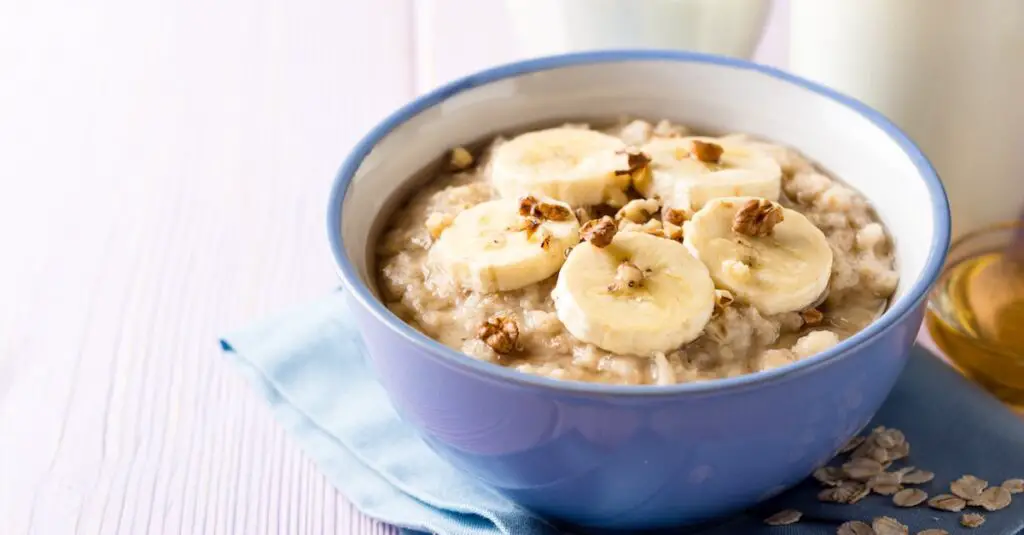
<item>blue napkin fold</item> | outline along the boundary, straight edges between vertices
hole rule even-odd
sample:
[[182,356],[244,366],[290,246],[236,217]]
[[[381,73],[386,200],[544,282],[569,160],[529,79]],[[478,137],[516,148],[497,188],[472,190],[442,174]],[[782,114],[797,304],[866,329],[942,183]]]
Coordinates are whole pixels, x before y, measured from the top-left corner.
[[[340,492],[365,514],[408,530],[453,535],[552,535],[565,532],[581,533],[578,528],[564,528],[534,515],[445,464],[397,416],[365,364],[360,336],[348,321],[349,313],[342,295],[336,293],[222,339],[224,352],[243,372],[280,421]],[[903,430],[912,446],[909,463],[936,473],[935,481],[918,487],[932,495],[948,492],[948,483],[963,474],[972,474],[997,484],[1008,478],[1024,478],[1024,421],[924,350],[916,347],[910,363],[873,423]],[[714,524],[668,531],[675,534],[729,535],[738,534],[793,535],[835,534],[837,526],[845,520],[866,520],[883,515],[896,517],[915,531],[938,527],[956,533],[1007,535],[1024,533],[1024,494],[1019,494],[1009,508],[985,514],[986,524],[971,531],[959,526],[959,514],[923,508],[900,509],[884,496],[871,496],[854,505],[830,505],[817,501],[818,485],[810,480],[767,503]],[[762,518],[786,507],[804,512],[801,523],[783,527],[764,526]]]

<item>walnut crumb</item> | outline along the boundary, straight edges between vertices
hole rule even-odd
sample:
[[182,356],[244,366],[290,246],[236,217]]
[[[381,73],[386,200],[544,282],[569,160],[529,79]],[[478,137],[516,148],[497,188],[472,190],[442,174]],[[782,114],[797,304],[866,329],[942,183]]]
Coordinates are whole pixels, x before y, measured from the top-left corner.
[[501,315],[496,315],[491,318],[481,325],[476,335],[498,354],[507,354],[516,349],[519,335],[519,329],[515,320],[509,316]]
[[474,157],[466,148],[459,146],[452,149],[449,160],[449,166],[452,170],[459,171],[465,170],[471,167],[474,162]]
[[814,326],[820,324],[824,319],[824,314],[816,308],[812,308],[800,312],[800,315],[803,320],[804,324],[810,326]]
[[540,201],[532,195],[528,195],[519,199],[519,215],[526,217],[531,217],[543,220],[560,221],[568,221],[573,215],[571,210],[565,205]]
[[683,210],[665,207],[662,211],[662,219],[667,222],[671,223],[674,225],[681,226],[684,222],[688,220],[688,214]]
[[526,217],[515,225],[508,228],[508,230],[514,232],[525,231],[528,240],[532,238],[533,234],[541,227],[541,221],[534,217]]
[[695,139],[691,144],[690,156],[699,161],[706,163],[711,163],[715,164],[719,163],[723,150],[722,146],[714,143],[700,141]]
[[639,191],[645,190],[649,184],[650,180],[650,164],[652,160],[650,156],[640,150],[632,147],[618,152],[618,153],[627,155],[627,169],[614,171],[616,176],[629,176],[634,187]]
[[428,217],[425,223],[425,225],[431,237],[436,240],[440,237],[444,230],[448,228],[452,223],[454,219],[452,215],[439,212],[433,212]]
[[728,290],[720,289],[715,289],[715,300],[714,315],[717,316],[721,314],[726,308],[732,304],[735,300],[732,294]]
[[771,235],[775,226],[784,220],[783,207],[766,199],[751,199],[738,211],[733,221],[732,230],[737,233],[755,237],[765,237]]
[[545,250],[549,250],[552,239],[551,235],[546,235],[543,239],[541,243],[541,248]]
[[607,247],[611,243],[613,238],[617,231],[617,226],[614,220],[609,216],[604,216],[599,219],[589,220],[581,229],[580,234],[582,241],[588,241],[596,247],[601,248]]

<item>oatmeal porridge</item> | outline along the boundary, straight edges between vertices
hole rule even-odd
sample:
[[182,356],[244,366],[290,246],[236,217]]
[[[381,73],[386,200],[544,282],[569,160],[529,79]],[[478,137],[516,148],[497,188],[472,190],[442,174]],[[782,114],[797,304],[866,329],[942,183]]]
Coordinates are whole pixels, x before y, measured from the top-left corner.
[[740,134],[717,137],[695,136],[679,124],[631,120],[604,129],[567,125],[494,140],[475,153],[460,147],[453,150],[444,168],[391,217],[377,247],[377,272],[381,298],[395,315],[430,337],[475,358],[529,373],[567,380],[625,384],[667,384],[711,380],[775,368],[823,351],[867,326],[883,312],[898,283],[892,245],[879,220],[862,194],[828,176],[795,150]]

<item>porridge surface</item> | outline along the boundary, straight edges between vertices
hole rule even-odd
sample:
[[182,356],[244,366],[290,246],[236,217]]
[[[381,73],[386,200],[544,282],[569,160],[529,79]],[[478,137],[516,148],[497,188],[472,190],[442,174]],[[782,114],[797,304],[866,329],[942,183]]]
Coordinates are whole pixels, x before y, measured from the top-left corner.
[[[463,149],[454,150],[451,165],[461,171],[443,170],[393,214],[376,248],[380,296],[394,314],[428,336],[473,357],[526,372],[561,379],[620,384],[665,384],[700,381],[735,376],[782,366],[821,351],[867,326],[883,312],[898,283],[892,248],[885,230],[862,194],[826,175],[793,149],[739,135],[708,139],[710,144],[742,144],[770,157],[782,172],[777,204],[802,214],[824,234],[833,257],[826,292],[814,307],[769,315],[719,289],[714,313],[696,339],[677,348],[644,355],[615,354],[575,338],[558,317],[552,295],[559,274],[511,291],[492,291],[486,287],[469,289],[431,261],[429,253],[457,215],[473,207],[512,194],[496,186],[490,175],[494,151],[509,140],[498,137],[475,157]],[[607,214],[614,216],[617,232],[643,231],[670,239],[682,233],[678,213],[672,213],[656,199],[643,199],[636,183],[634,189],[607,191],[601,204],[571,206],[580,224]],[[687,128],[662,121],[656,125],[638,119],[603,130],[632,147],[688,135]],[[723,195],[698,192],[711,198]]]

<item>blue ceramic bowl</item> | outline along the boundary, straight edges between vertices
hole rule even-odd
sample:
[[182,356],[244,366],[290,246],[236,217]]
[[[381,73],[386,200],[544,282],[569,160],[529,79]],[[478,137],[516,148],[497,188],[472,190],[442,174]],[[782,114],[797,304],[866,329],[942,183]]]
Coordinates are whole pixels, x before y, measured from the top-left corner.
[[[463,78],[416,99],[383,121],[356,146],[338,173],[330,200],[328,225],[332,250],[375,371],[399,413],[444,459],[519,503],[542,514],[582,525],[634,529],[693,523],[744,508],[791,487],[828,460],[842,443],[863,428],[884,400],[903,367],[922,320],[923,302],[941,267],[949,237],[948,205],[939,178],[917,147],[878,112],[836,92],[772,68],[720,57],[668,51],[610,51],[559,56],[505,65]],[[373,272],[373,244],[387,215],[423,178],[422,170],[453,146],[479,141],[499,133],[565,120],[612,119],[624,114],[667,119],[714,131],[746,132],[794,146],[864,193],[872,202],[894,237],[901,282],[891,308],[871,326],[826,352],[779,369],[712,382],[663,386],[613,386],[561,381],[524,374],[470,358],[429,339],[403,323],[377,300]]]

